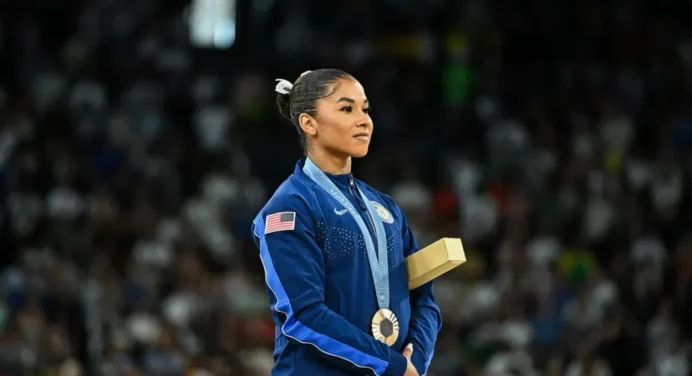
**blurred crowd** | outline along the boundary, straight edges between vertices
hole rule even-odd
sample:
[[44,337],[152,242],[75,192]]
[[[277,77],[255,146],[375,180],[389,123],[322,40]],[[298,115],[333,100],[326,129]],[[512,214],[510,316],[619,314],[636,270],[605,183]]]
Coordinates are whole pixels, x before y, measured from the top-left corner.
[[272,366],[273,331],[259,258],[250,238],[250,221],[301,155],[294,128],[280,121],[274,108],[273,78],[293,79],[308,68],[333,67],[349,71],[362,81],[372,104],[376,131],[370,156],[354,164],[357,177],[392,195],[405,212],[422,247],[443,236],[462,237],[469,262],[438,281],[435,290],[445,318],[429,376],[486,375],[683,376],[692,374],[692,45],[691,1],[637,1],[353,0],[348,2],[252,0],[238,2],[238,32],[234,47],[227,50],[199,49],[189,43],[188,1],[138,0],[38,0],[26,4],[10,1],[0,3],[0,375],[195,376],[267,376]]

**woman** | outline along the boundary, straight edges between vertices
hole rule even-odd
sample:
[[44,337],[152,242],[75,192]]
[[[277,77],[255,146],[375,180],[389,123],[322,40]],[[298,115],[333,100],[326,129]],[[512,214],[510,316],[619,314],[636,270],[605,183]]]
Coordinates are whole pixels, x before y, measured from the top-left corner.
[[373,130],[369,103],[359,82],[343,71],[331,69],[304,72],[294,83],[277,79],[277,101],[281,114],[292,122],[298,132],[307,157],[298,162],[294,172],[277,190],[253,222],[254,239],[260,250],[276,331],[273,375],[355,375],[412,376],[425,374],[432,358],[435,343],[441,324],[441,317],[433,296],[432,282],[410,292],[404,258],[417,251],[418,247],[402,213],[389,197],[354,179],[351,173],[351,159],[364,157],[367,153]]

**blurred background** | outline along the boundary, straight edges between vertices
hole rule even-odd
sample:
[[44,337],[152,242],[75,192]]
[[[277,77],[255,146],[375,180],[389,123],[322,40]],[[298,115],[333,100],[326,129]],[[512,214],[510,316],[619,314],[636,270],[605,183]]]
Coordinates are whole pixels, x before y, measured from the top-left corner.
[[347,70],[361,80],[373,105],[376,131],[369,157],[354,164],[357,176],[391,195],[405,211],[422,247],[443,236],[463,237],[469,262],[437,283],[435,291],[445,319],[429,376],[490,375],[548,375],[683,376],[691,374],[692,290],[692,1],[585,0],[581,1],[425,0],[30,0],[0,1],[0,376],[50,375],[141,376],[268,376],[274,332],[258,256],[250,236],[251,220],[281,181],[290,174],[301,152],[294,128],[279,119],[274,104],[274,78],[295,79],[304,70],[331,67]]

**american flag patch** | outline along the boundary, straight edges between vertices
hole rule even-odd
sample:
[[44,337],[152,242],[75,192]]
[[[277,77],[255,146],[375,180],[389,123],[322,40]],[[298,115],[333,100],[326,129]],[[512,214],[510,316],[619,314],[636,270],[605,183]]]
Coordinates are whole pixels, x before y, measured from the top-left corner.
[[275,232],[284,231],[291,231],[295,229],[295,224],[296,212],[281,212],[273,214],[267,216],[265,222],[265,235]]

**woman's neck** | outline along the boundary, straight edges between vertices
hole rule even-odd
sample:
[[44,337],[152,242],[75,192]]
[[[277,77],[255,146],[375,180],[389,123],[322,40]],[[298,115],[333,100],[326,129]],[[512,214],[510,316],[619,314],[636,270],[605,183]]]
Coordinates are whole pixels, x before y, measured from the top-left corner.
[[319,149],[317,150],[313,149],[308,152],[308,158],[321,170],[326,173],[334,175],[347,174],[351,172],[351,157],[347,156],[343,157],[330,154],[323,150]]

